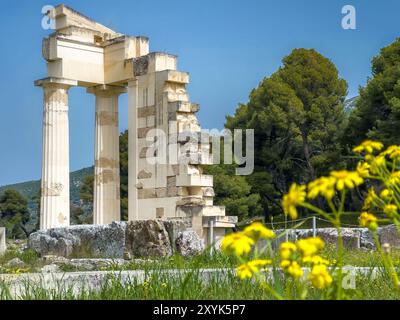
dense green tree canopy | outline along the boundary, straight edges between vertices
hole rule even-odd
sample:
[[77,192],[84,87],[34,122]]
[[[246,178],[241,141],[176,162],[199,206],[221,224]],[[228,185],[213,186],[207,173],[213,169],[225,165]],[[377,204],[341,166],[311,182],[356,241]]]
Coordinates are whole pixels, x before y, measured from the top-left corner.
[[226,127],[231,129],[238,128],[255,129],[255,173],[247,178],[251,184],[253,193],[259,193],[262,197],[263,206],[265,211],[275,214],[280,212],[279,200],[290,184],[295,181],[304,183],[331,169],[332,164],[338,165],[340,150],[340,133],[344,130],[345,118],[343,108],[343,104],[347,91],[347,83],[339,77],[337,69],[331,61],[312,49],[296,49],[283,59],[283,66],[271,76],[264,79],[256,89],[252,90],[248,104],[240,104],[233,117],[227,116]]
[[25,224],[28,222],[30,214],[28,210],[27,201],[19,192],[13,189],[8,189],[1,195],[0,200],[0,226],[6,227],[8,237],[15,238],[21,238],[27,236],[28,234],[25,228]]
[[394,43],[380,50],[380,54],[373,58],[372,63],[372,78],[369,79],[365,88],[360,88],[360,96],[357,102],[356,108],[351,114],[346,134],[347,140],[347,144],[351,147],[359,143],[364,139],[368,138],[381,141],[386,145],[395,144],[399,144],[400,140],[400,42],[400,37]]
[[260,204],[260,195],[256,193],[251,193],[251,186],[247,181],[244,176],[239,176],[235,175],[235,166],[231,165],[215,165],[213,166],[204,166],[204,170],[206,174],[210,174],[214,176],[214,189],[215,191],[214,204],[226,206],[226,215],[234,215],[239,217],[239,219],[244,219],[256,215],[262,215],[263,210]]

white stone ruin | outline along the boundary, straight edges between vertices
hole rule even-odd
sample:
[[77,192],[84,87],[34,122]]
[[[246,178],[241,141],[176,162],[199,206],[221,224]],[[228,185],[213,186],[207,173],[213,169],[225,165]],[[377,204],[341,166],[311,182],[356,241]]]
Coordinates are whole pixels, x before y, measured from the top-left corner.
[[[96,100],[95,131],[95,154],[93,224],[106,224],[120,220],[119,132],[118,123],[118,96],[124,93],[128,93],[129,135],[129,204],[129,221],[149,219],[185,219],[194,230],[204,239],[206,244],[223,236],[226,228],[234,227],[237,217],[225,216],[225,207],[213,206],[213,177],[202,173],[201,164],[212,164],[205,145],[190,154],[188,163],[172,164],[149,164],[149,148],[146,138],[151,129],[162,129],[168,137],[185,133],[199,134],[201,129],[195,114],[200,109],[198,105],[190,102],[186,87],[189,82],[189,73],[177,71],[177,56],[159,52],[149,52],[149,38],[141,36],[130,36],[119,33],[92,20],[64,5],[59,5],[54,9],[55,32],[43,40],[43,56],[47,63],[47,77],[36,81],[34,85],[43,87],[44,95],[43,124],[43,145],[40,225],[41,229],[70,226],[69,173],[69,143],[68,92],[70,88],[78,86],[87,88],[87,92],[94,95]],[[165,141],[168,147],[175,145],[188,151],[187,142]],[[169,151],[166,157],[173,157]]]
[[2,227],[0,227],[0,255],[1,255],[5,252],[7,247],[6,246],[6,228]]

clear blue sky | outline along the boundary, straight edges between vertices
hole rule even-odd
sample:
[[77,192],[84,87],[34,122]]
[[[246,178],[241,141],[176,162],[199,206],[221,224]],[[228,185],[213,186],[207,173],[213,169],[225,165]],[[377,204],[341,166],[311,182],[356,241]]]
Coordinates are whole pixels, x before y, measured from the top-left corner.
[[[64,3],[88,16],[122,33],[149,36],[151,51],[164,51],[179,55],[179,70],[190,72],[191,80],[189,91],[192,101],[200,103],[202,108],[199,114],[201,125],[206,128],[222,128],[227,114],[232,114],[238,103],[247,101],[250,90],[256,86],[262,78],[271,74],[280,66],[281,58],[297,47],[314,48],[333,61],[349,85],[349,98],[357,94],[359,85],[364,85],[370,73],[370,61],[380,48],[389,44],[399,36],[400,26],[400,0],[346,0],[245,0],[171,0],[167,1],[123,0],[71,0]],[[41,28],[41,7],[46,4],[59,4],[53,1],[19,0],[1,0],[0,5],[0,29],[2,33],[2,44],[0,50],[0,148],[0,185],[41,178],[42,89],[33,87],[33,81],[46,75],[45,63],[41,56],[41,41],[49,32]],[[94,142],[94,97],[85,93],[83,88],[73,88],[70,92],[70,157],[71,171],[92,165]],[[341,7],[347,4],[354,5],[357,11],[357,30],[343,30],[341,26]],[[127,95],[120,97],[120,130],[127,129]]]

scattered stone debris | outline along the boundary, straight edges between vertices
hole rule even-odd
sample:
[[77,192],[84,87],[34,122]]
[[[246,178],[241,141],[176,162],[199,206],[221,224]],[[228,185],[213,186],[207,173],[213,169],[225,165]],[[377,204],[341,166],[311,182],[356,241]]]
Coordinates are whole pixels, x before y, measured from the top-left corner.
[[54,263],[62,257],[67,258],[93,258],[130,260],[136,258],[169,257],[175,252],[185,255],[192,255],[197,254],[204,250],[203,240],[199,238],[196,232],[187,228],[187,224],[181,220],[169,220],[165,221],[158,219],[154,220],[139,220],[128,222],[114,222],[109,225],[83,225],[49,229],[44,231],[39,231],[31,234],[28,241],[28,247],[36,252],[49,263]]
[[[342,234],[345,248],[350,249],[359,249],[372,250],[376,248],[372,233],[366,228],[342,228]],[[392,248],[400,248],[400,234],[394,224],[378,228],[378,235],[380,244],[389,243]],[[328,244],[335,245],[337,244],[338,234],[336,228],[316,228],[316,235],[320,237]],[[291,229],[287,231],[288,233],[288,241],[295,241],[299,239],[313,236],[313,229]],[[284,236],[276,240],[273,247],[277,247],[281,242],[286,241],[286,237]],[[286,230],[282,229],[275,230],[277,235],[281,234]]]
[[97,258],[123,258],[125,243],[125,231],[126,223],[120,222],[114,222],[108,225],[77,225],[60,228],[55,228],[39,231],[31,234],[28,241],[28,247],[36,252],[41,256],[47,255],[51,255],[67,257]]

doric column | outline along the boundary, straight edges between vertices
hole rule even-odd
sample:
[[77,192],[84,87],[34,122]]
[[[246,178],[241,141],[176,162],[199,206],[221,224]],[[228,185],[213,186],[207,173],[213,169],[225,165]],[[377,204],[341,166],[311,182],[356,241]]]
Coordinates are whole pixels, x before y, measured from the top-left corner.
[[42,174],[41,185],[40,230],[51,228],[68,226],[70,222],[69,169],[69,133],[68,110],[68,90],[71,86],[76,85],[76,81],[54,78],[48,78],[35,81],[35,85],[43,87],[44,93],[43,130]]
[[138,134],[137,136],[138,124],[137,112],[138,104],[138,79],[133,79],[128,82],[128,221],[139,220],[138,207],[137,175],[138,173]]
[[118,98],[120,94],[126,92],[126,88],[106,85],[102,85],[90,88],[87,92],[95,94],[96,98],[95,133],[95,159],[93,215],[94,224],[108,224],[114,221],[120,221],[121,217],[120,212],[120,183],[119,160],[119,137],[118,114]]

